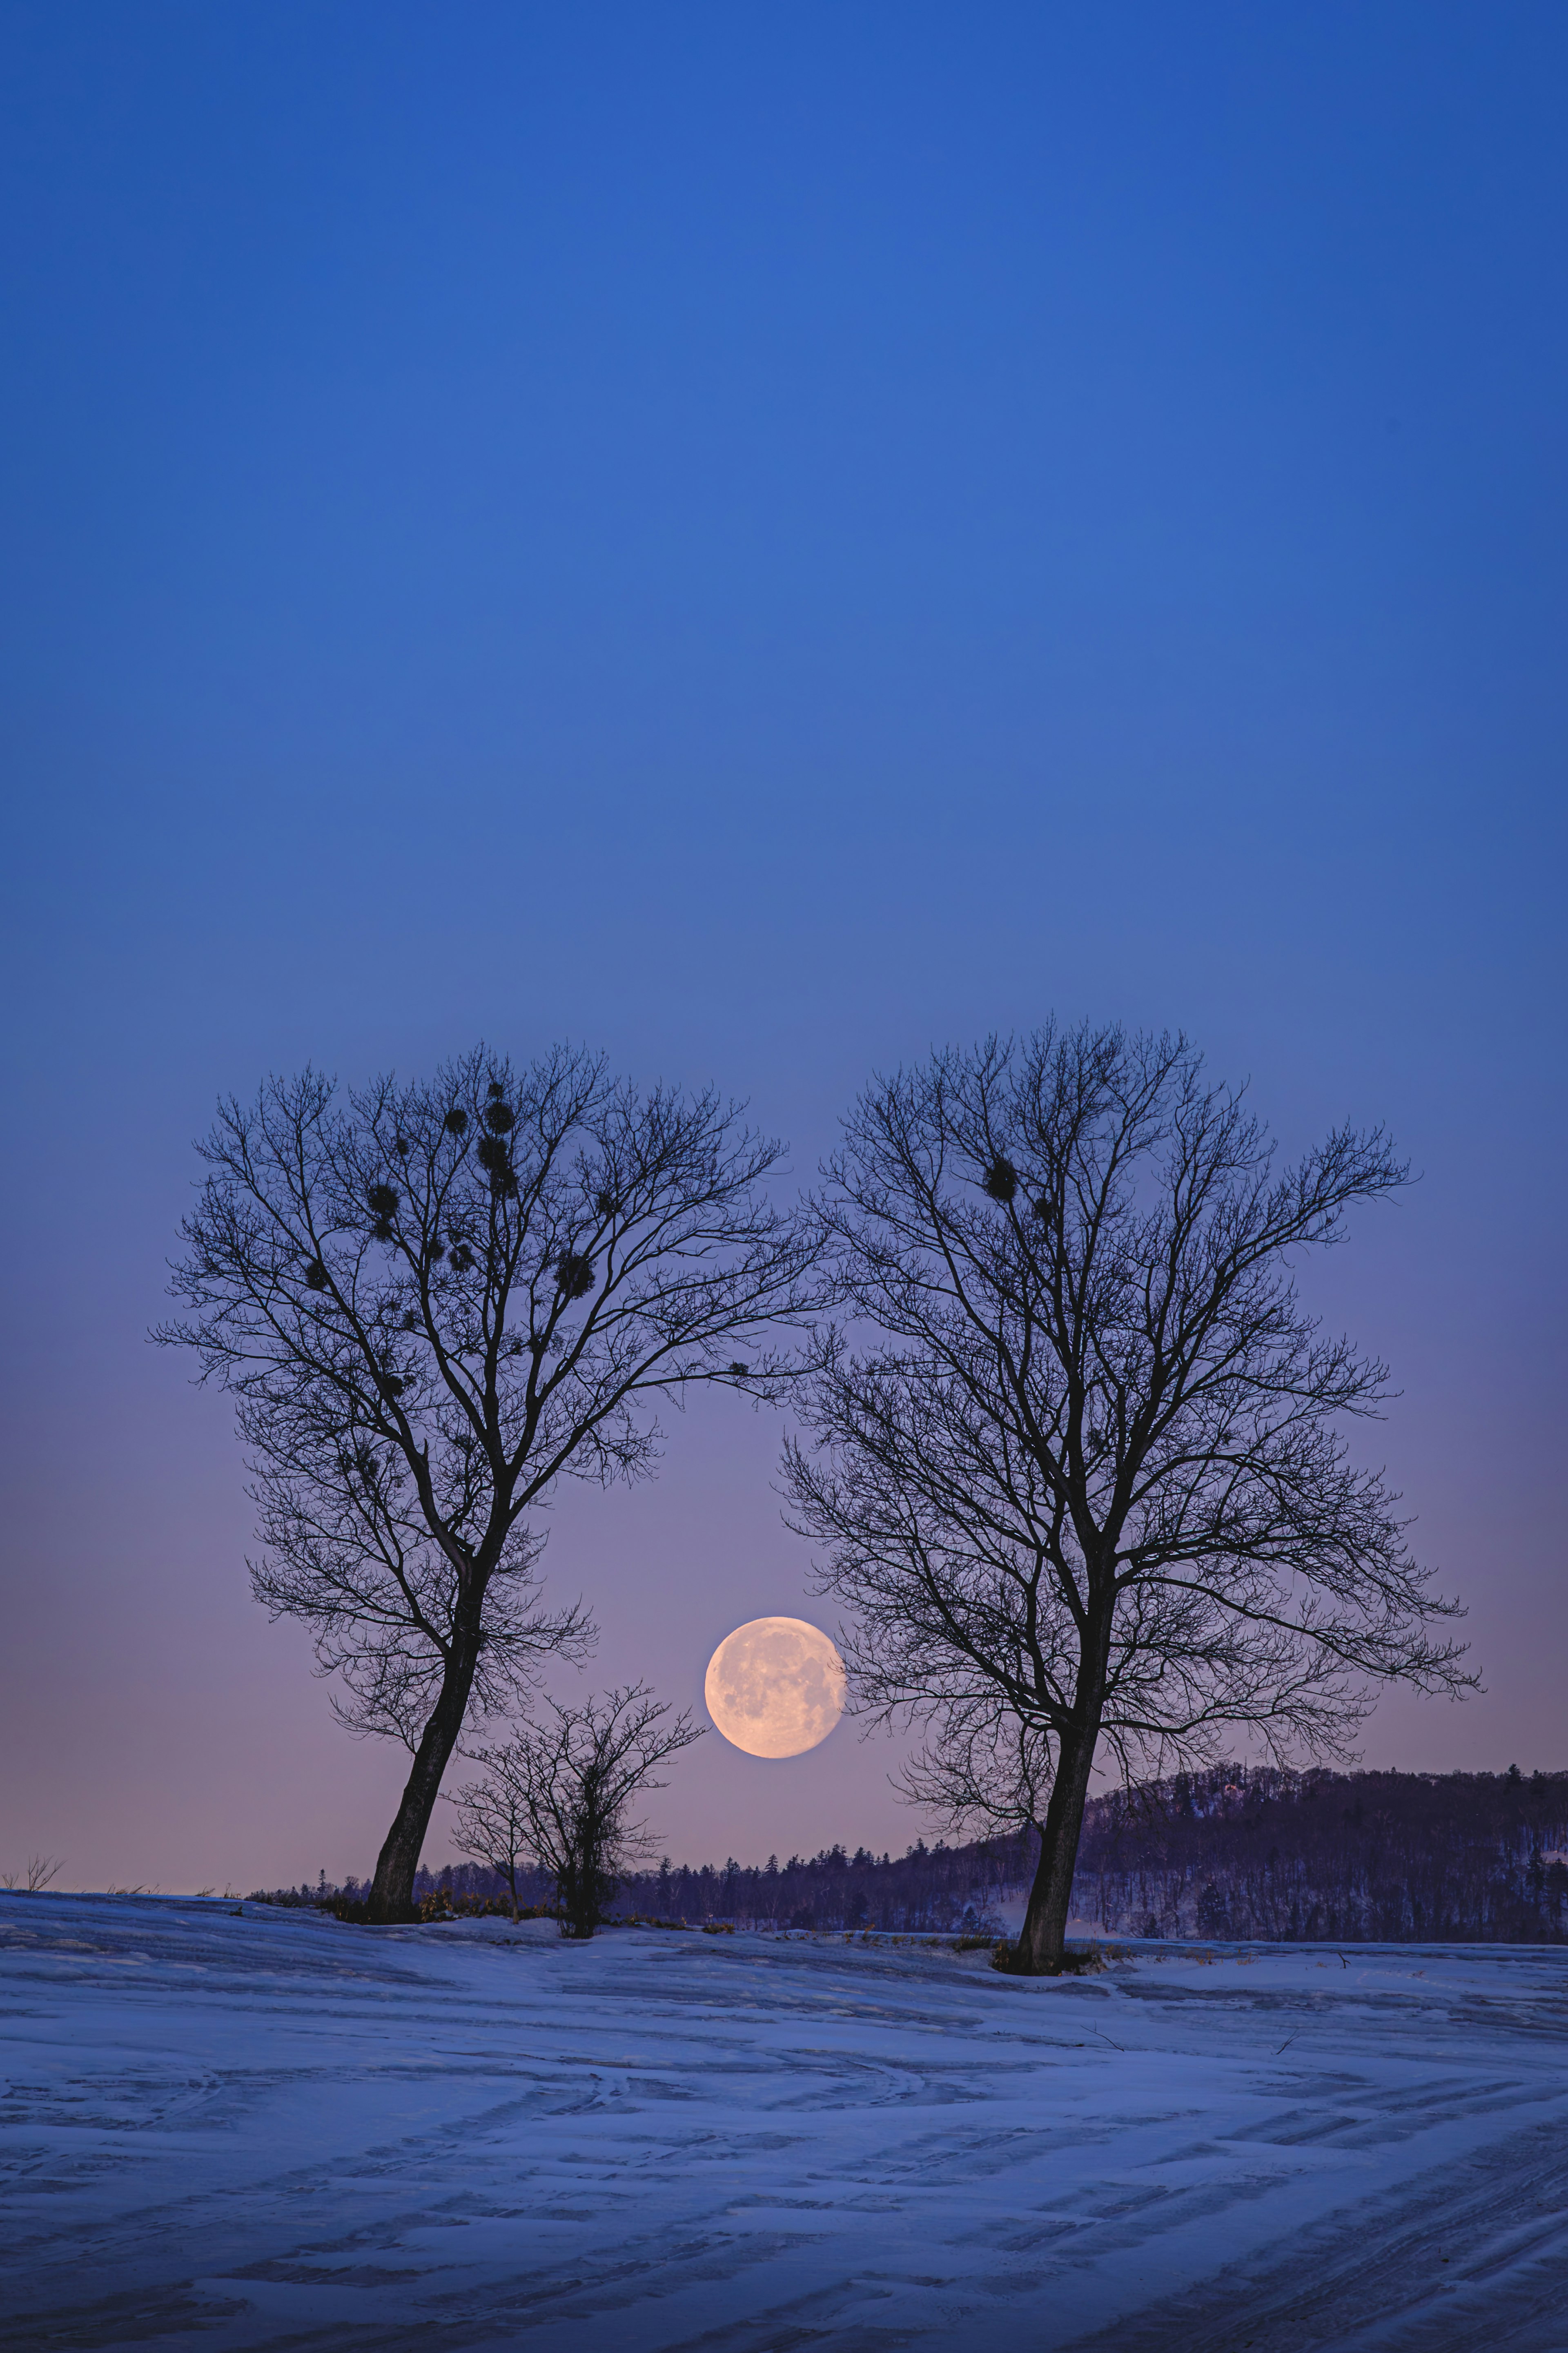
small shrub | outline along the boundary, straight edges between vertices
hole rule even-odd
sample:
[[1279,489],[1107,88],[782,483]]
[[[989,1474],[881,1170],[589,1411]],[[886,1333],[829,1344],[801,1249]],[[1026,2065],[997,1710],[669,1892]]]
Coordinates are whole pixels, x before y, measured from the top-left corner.
[[6,1873],[0,1879],[0,1885],[9,1891],[19,1891],[30,1894],[46,1891],[63,1867],[64,1859],[43,1854],[33,1854],[22,1870]]

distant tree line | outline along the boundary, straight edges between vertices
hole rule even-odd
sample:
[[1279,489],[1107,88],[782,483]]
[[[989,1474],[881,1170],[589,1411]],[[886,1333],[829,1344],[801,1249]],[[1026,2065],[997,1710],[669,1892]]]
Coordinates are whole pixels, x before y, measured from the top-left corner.
[[1231,1764],[1099,1799],[1089,1807],[1074,1891],[1076,1912],[1116,1933],[1182,1937],[1356,1942],[1449,1940],[1516,1942],[1568,1941],[1568,1773],[1523,1774],[1301,1771]]
[[994,1906],[1021,1883],[1026,1867],[1018,1840],[1006,1839],[955,1847],[918,1841],[899,1858],[834,1845],[809,1858],[770,1856],[765,1864],[742,1866],[731,1857],[722,1867],[672,1867],[667,1859],[658,1871],[639,1874],[625,1883],[625,1908],[650,1915],[726,1920],[736,1926],[915,1933],[1002,1928]]
[[[1205,1940],[1568,1942],[1568,1775],[1301,1771],[1233,1763],[1090,1799],[1073,1891],[1074,1914],[1112,1934]],[[915,1843],[900,1857],[835,1847],[761,1865],[671,1865],[627,1875],[614,1907],[616,1915],[697,1925],[894,1933],[1000,1933],[999,1906],[1031,1885],[1039,1855],[1036,1831],[959,1845]],[[510,1890],[501,1873],[461,1862],[416,1874],[416,1903],[510,1906]],[[322,1875],[316,1885],[258,1894],[254,1900],[331,1906],[363,1895],[356,1879],[331,1887]],[[519,1870],[517,1897],[523,1908],[544,1908],[554,1895],[546,1872]]]
[[[1038,1841],[1016,1836],[956,1846],[918,1841],[900,1858],[836,1844],[810,1857],[769,1858],[765,1864],[674,1865],[666,1857],[656,1869],[624,1875],[611,1915],[693,1926],[721,1923],[742,1928],[872,1930],[887,1933],[1001,1933],[997,1905],[1030,1883]],[[507,1875],[474,1863],[455,1863],[433,1873],[421,1867],[414,1886],[416,1905],[433,1906],[445,1892],[456,1910],[487,1905],[509,1910],[513,1894]],[[336,1908],[363,1900],[362,1883],[353,1876],[337,1887],[321,1877],[317,1885],[257,1893],[251,1900]],[[555,1901],[554,1881],[546,1870],[519,1866],[516,1900],[522,1910],[545,1908]]]

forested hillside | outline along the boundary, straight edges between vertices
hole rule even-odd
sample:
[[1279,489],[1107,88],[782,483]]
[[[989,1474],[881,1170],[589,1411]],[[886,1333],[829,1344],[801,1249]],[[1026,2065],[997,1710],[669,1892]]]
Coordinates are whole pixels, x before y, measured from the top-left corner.
[[1075,1890],[1077,1912],[1122,1934],[1353,1942],[1445,1938],[1531,1942],[1568,1939],[1568,1774],[1457,1774],[1305,1771],[1235,1765],[1100,1799],[1089,1809]]
[[[1076,1915],[1116,1935],[1212,1939],[1568,1941],[1568,1775],[1294,1772],[1236,1764],[1095,1799],[1089,1806],[1073,1899]],[[955,1846],[918,1842],[900,1857],[840,1847],[758,1865],[662,1866],[625,1880],[614,1910],[662,1921],[824,1929],[977,1933],[1002,1927],[1001,1906],[1027,1892],[1037,1846],[1030,1834]],[[417,1875],[416,1900],[500,1898],[503,1883],[479,1865],[463,1864]],[[273,1894],[272,1901],[328,1904],[361,1893],[357,1881],[334,1888],[321,1883]],[[523,1880],[524,1901],[545,1903],[550,1887],[537,1873]]]

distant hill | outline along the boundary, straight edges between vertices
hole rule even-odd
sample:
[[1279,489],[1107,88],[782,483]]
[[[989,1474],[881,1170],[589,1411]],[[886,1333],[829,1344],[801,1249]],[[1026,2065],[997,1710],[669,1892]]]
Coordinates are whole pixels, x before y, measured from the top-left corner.
[[1236,1764],[1100,1798],[1089,1807],[1075,1888],[1075,1911],[1121,1934],[1351,1942],[1451,1939],[1516,1942],[1568,1941],[1568,1773],[1437,1774],[1312,1770],[1301,1773]]
[[[1433,1774],[1285,1769],[1234,1764],[1097,1798],[1089,1805],[1072,1906],[1076,1915],[1120,1935],[1310,1941],[1568,1941],[1568,1774]],[[956,1846],[918,1844],[898,1858],[836,1848],[787,1863],[650,1873],[627,1884],[625,1908],[668,1915],[831,1928],[971,1929],[999,1923],[999,1908],[1026,1892],[1038,1847],[1032,1834]]]
[[[1089,1806],[1074,1890],[1073,1913],[1115,1935],[1220,1940],[1568,1942],[1568,1773],[1447,1774],[1305,1771],[1233,1764],[1096,1798]],[[663,1865],[626,1881],[616,1911],[661,1920],[853,1931],[1000,1933],[1003,1905],[1015,1911],[1033,1875],[1038,1841],[1028,1833],[957,1845],[918,1841],[900,1857],[838,1847],[760,1864]],[[499,1898],[500,1879],[473,1863],[418,1873],[415,1897]],[[271,1901],[324,1905],[361,1892],[356,1881],[331,1887],[271,1891]],[[541,1875],[526,1875],[523,1899],[542,1903],[549,1892]]]

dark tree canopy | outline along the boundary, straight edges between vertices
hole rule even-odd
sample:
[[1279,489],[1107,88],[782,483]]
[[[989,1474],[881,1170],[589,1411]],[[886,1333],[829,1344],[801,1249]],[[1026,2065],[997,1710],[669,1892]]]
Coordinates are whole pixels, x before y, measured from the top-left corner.
[[785,1327],[810,1311],[810,1242],[765,1197],[783,1146],[752,1134],[715,1094],[640,1093],[589,1054],[560,1049],[521,1070],[480,1048],[422,1083],[386,1078],[346,1093],[317,1073],[267,1083],[252,1104],[226,1101],[202,1151],[208,1166],[172,1286],[188,1313],[157,1336],[195,1348],[202,1372],[236,1394],[264,1547],[251,1572],[262,1602],[310,1623],[347,1723],[405,1741],[415,1766],[379,1866],[373,1904],[383,1914],[405,1909],[441,1776],[463,1726],[525,1696],[542,1654],[583,1651],[592,1634],[581,1609],[546,1609],[540,1591],[538,1506],[563,1475],[602,1482],[647,1472],[658,1450],[657,1402],[715,1382],[764,1398],[786,1377]]
[[1086,1027],[943,1054],[868,1091],[851,1114],[818,1207],[820,1230],[848,1322],[821,1336],[802,1416],[809,1442],[786,1452],[795,1525],[824,1546],[822,1582],[856,1613],[846,1656],[862,1710],[930,1727],[908,1788],[952,1820],[1037,1821],[1045,1841],[1021,1952],[1025,1967],[1058,1967],[1083,1803],[1102,1742],[1130,1778],[1216,1755],[1243,1728],[1276,1755],[1339,1753],[1383,1682],[1450,1692],[1463,1683],[1460,1646],[1433,1629],[1458,1614],[1411,1557],[1394,1497],[1350,1459],[1345,1423],[1375,1413],[1386,1394],[1384,1368],[1321,1330],[1299,1302],[1291,1269],[1304,1247],[1338,1242],[1349,1206],[1394,1192],[1405,1175],[1381,1132],[1338,1131],[1284,1173],[1238,1093],[1209,1084],[1187,1043]]

